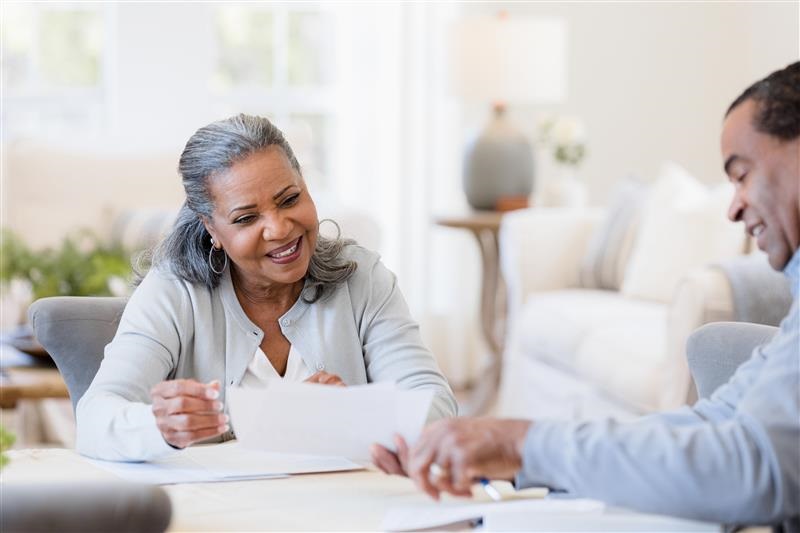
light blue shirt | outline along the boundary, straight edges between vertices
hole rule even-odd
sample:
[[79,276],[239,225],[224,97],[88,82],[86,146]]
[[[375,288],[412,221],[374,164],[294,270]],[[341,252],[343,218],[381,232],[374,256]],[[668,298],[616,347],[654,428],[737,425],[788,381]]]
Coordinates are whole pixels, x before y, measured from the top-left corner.
[[571,493],[642,511],[679,516],[721,523],[774,523],[800,514],[800,313],[798,299],[800,287],[800,253],[798,249],[784,270],[791,283],[793,303],[777,334],[770,342],[755,349],[750,359],[739,367],[729,382],[715,391],[710,398],[676,411],[650,415],[631,422],[608,420],[585,422],[535,421],[524,442],[523,463],[517,481],[523,486],[538,484],[564,489]]

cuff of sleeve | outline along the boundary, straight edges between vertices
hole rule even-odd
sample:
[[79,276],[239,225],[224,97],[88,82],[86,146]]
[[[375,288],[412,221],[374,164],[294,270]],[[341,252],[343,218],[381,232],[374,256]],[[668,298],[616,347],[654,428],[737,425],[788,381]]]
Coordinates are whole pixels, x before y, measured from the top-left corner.
[[529,429],[523,445],[522,467],[515,477],[515,485],[518,489],[535,486],[545,486],[553,490],[562,490],[568,488],[563,486],[564,476],[559,476],[559,472],[563,472],[563,465],[567,451],[567,423],[559,421],[548,421],[535,421]]
[[126,407],[124,418],[126,424],[132,431],[126,433],[132,436],[139,435],[136,443],[131,443],[136,449],[126,450],[138,460],[147,461],[154,460],[174,454],[180,450],[172,446],[164,440],[163,436],[157,426],[155,417],[149,404],[139,403],[132,403]]

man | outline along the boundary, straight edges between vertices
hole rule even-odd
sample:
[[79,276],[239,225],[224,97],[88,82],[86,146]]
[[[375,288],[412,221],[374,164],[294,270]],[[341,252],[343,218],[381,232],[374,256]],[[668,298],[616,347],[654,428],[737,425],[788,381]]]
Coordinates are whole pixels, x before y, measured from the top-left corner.
[[800,313],[798,299],[800,280],[800,61],[750,86],[729,108],[724,122],[721,144],[725,172],[736,187],[728,218],[744,222],[746,231],[768,255],[770,265],[790,278],[794,301],[775,338],[755,351],[730,380],[708,399],[673,412],[654,414],[626,423],[610,420],[586,422],[510,420],[487,418],[446,420],[429,425],[406,459],[410,477],[435,499],[441,491],[468,496],[470,486],[477,478],[515,478],[523,486],[544,485],[638,510],[723,523],[776,523],[800,515]]

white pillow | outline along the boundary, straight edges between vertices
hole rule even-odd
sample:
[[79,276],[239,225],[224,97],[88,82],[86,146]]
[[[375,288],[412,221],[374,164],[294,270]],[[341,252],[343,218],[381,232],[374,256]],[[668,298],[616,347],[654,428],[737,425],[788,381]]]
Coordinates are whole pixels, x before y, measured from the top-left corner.
[[620,292],[627,296],[648,299],[669,303],[681,277],[690,269],[732,257],[744,253],[745,235],[741,225],[732,223],[727,219],[727,211],[733,192],[732,186],[726,182],[712,188],[706,187],[675,163],[667,162],[662,165],[661,172],[645,204],[640,227]]

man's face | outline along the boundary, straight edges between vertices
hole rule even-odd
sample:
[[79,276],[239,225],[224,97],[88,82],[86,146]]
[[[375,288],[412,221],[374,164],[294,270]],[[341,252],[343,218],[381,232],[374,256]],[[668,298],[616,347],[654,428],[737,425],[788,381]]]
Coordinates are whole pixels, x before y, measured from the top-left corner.
[[724,122],[721,143],[725,171],[735,188],[735,193],[727,215],[733,221],[743,221],[747,233],[754,237],[759,248],[767,253],[771,266],[777,270],[782,270],[800,246],[800,138],[788,141],[757,131],[752,124],[757,104],[750,98],[732,110]]

